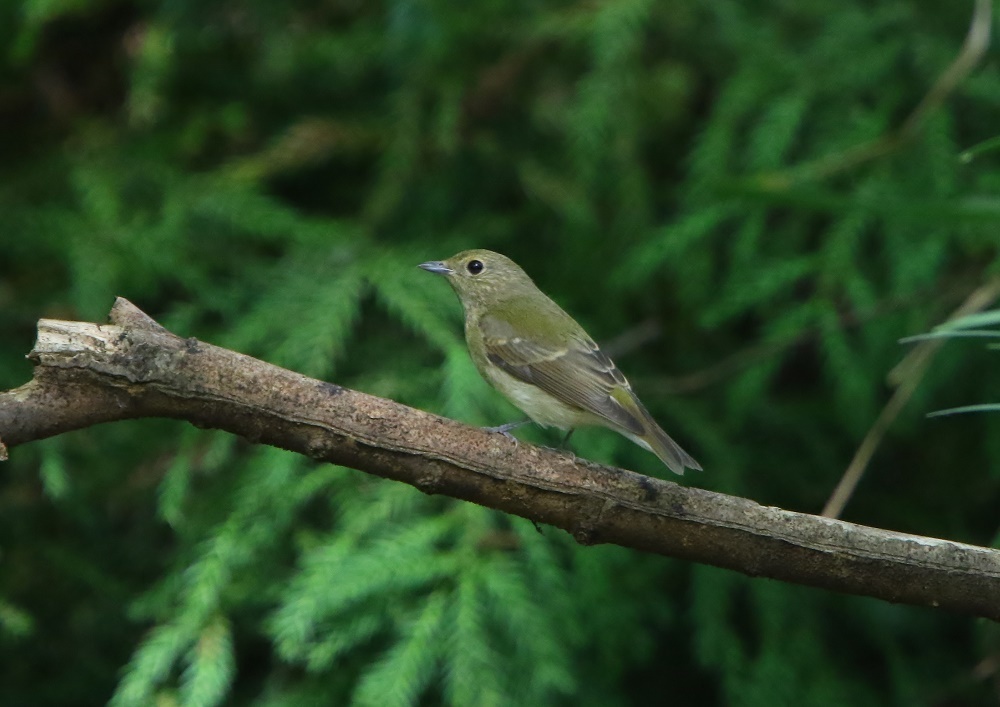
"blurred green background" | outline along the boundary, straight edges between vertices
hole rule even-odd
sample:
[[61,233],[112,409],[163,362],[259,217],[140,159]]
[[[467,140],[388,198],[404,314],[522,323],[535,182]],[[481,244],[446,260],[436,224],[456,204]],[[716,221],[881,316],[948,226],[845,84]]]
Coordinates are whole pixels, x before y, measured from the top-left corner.
[[[614,354],[651,412],[706,468],[682,482],[814,514],[820,510],[892,391],[886,375],[909,351],[897,339],[931,329],[1000,270],[1000,150],[972,148],[1000,135],[1000,74],[995,50],[901,143],[882,142],[859,160],[855,150],[898,129],[959,51],[972,14],[972,2],[829,0],[529,1],[13,0],[0,6],[0,389],[30,380],[29,351],[38,317],[103,321],[116,295],[125,296],[172,329],[315,376],[482,426],[519,418],[474,372],[463,345],[460,306],[447,285],[414,267],[473,246],[507,253]],[[0,475],[0,703],[7,705],[628,705],[990,705],[999,701],[1000,637],[992,624],[960,616],[823,592],[611,547],[578,548],[565,533],[473,506],[171,421],[145,420],[97,427],[15,449]],[[935,408],[1000,400],[1000,365],[981,342],[947,342],[883,441],[843,517],[865,524],[981,544],[997,542],[1000,493],[1000,416],[976,415],[927,420]],[[571,442],[580,456],[666,477],[656,458],[610,432],[584,429]],[[521,437],[551,445],[555,437],[529,430]]]

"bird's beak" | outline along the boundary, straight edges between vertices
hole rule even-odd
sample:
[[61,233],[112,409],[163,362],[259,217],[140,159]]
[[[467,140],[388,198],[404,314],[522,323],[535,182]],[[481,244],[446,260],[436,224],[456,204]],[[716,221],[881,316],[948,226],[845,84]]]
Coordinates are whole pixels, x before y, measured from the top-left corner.
[[419,265],[420,268],[432,273],[446,275],[454,274],[454,271],[442,262],[440,261],[429,261]]

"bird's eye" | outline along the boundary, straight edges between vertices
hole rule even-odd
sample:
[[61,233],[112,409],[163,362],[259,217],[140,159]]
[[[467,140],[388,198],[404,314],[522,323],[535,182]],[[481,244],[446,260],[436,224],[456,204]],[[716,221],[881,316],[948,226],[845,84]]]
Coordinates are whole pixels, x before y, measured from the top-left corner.
[[467,265],[467,269],[471,274],[475,275],[480,273],[484,268],[484,266],[482,262],[478,260],[470,260]]

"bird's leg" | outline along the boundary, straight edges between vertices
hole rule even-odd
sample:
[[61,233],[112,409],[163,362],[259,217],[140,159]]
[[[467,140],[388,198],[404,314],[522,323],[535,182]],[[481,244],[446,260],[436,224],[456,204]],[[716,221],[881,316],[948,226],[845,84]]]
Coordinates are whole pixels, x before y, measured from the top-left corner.
[[570,438],[575,430],[574,428],[570,428],[567,432],[563,438],[558,448],[558,450],[562,452],[567,453],[575,460],[577,458],[574,452],[568,447],[568,443]]

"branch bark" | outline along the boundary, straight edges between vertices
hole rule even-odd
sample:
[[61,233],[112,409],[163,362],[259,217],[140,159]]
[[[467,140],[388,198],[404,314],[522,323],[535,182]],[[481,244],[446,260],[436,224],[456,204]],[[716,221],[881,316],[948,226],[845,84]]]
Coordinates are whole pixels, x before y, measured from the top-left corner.
[[940,607],[1000,621],[1000,551],[938,539],[908,535],[785,510],[600,465],[490,433],[390,401],[309,378],[244,355],[170,333],[124,299],[118,299],[111,313],[111,326],[40,319],[36,345],[29,356],[36,365],[34,380],[19,388],[0,393],[0,454],[19,445],[102,422],[147,417],[184,419],[197,426],[222,429],[243,437],[409,484],[429,494],[444,494],[565,529],[583,544],[608,543],[728,568],[744,573],[909,604]]

